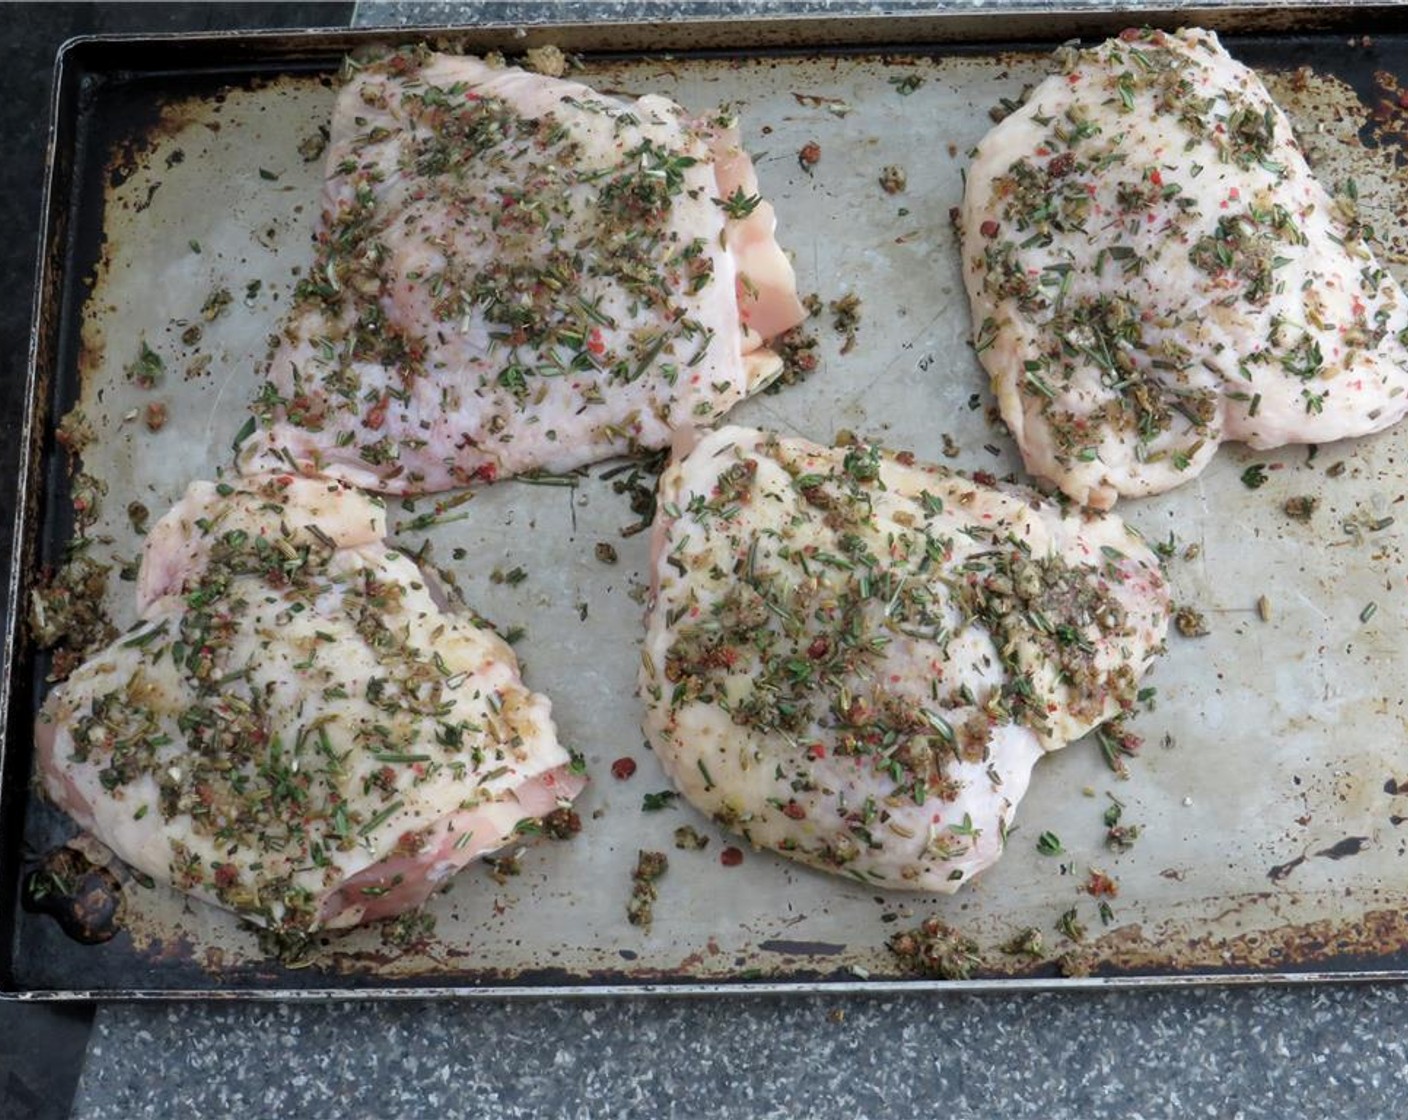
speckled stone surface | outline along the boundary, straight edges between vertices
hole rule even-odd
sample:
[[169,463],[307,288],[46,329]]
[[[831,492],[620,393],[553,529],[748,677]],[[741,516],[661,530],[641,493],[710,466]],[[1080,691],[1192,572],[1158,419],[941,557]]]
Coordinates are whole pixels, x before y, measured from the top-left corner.
[[[359,0],[353,22],[368,26],[426,26],[472,22],[530,24],[584,20],[632,19],[641,21],[693,17],[743,15],[791,15],[825,13],[858,14],[964,11],[987,9],[1014,12],[1112,8],[1110,0],[689,0],[685,2],[613,0],[480,0],[476,2],[384,2],[380,0]],[[1174,9],[1249,6],[1245,0],[1136,0],[1113,6],[1132,11],[1142,8]],[[1293,0],[1253,0],[1255,6],[1273,6]],[[1336,0],[1340,5],[1370,3],[1376,0]]]
[[[142,1116],[347,1117],[613,1117],[664,1120],[722,1117],[793,1118],[981,1117],[1273,1120],[1396,1117],[1408,1112],[1408,989],[1395,985],[1319,986],[977,996],[730,998],[443,1003],[126,1005],[100,1008],[73,1114],[79,1120],[126,1120]],[[430,24],[473,20],[529,23],[588,18],[658,18],[690,11],[836,10],[835,2],[686,4],[561,3],[359,4],[354,21],[366,25]],[[911,5],[850,3],[847,10],[903,9]],[[949,0],[952,8],[979,6],[984,0]]]
[[1186,990],[1063,995],[685,1000],[302,1006],[117,1007],[101,1010],[74,1115],[82,1120],[127,1120],[136,1116],[429,1117],[614,1117],[646,1120],[933,1117],[1078,1118],[1281,1120],[1402,1116],[1408,1095],[1408,1000],[1402,987]]

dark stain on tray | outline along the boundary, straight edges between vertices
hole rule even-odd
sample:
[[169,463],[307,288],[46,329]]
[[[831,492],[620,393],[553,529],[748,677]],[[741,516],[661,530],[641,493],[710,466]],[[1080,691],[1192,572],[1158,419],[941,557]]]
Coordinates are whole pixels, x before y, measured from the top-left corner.
[[1290,973],[1316,968],[1340,972],[1380,969],[1398,962],[1408,942],[1408,914],[1397,908],[1369,911],[1354,921],[1322,920],[1251,931],[1227,937],[1215,931],[1188,938],[1176,924],[1147,933],[1136,924],[1112,932],[1091,946],[1098,963],[1096,975],[1164,975],[1195,970],[1212,974],[1257,973],[1261,974]]
[[818,941],[774,939],[761,942],[758,948],[764,951],[797,956],[834,956],[846,950],[846,944]]
[[1360,853],[1370,844],[1370,837],[1348,837],[1327,848],[1318,851],[1314,853],[1317,857],[1324,857],[1333,860],[1340,860]]
[[1287,862],[1276,865],[1269,869],[1267,876],[1273,882],[1284,881],[1297,868],[1312,858],[1326,858],[1337,861],[1359,854],[1371,845],[1371,837],[1351,836],[1343,839],[1328,847],[1320,849],[1312,853],[1307,852]]
[[79,852],[62,846],[48,853],[36,868],[25,877],[22,892],[22,902],[26,911],[51,915],[69,937],[82,944],[100,944],[111,940],[121,928],[124,904],[121,884],[110,870],[95,865]]
[[1268,870],[1268,878],[1275,882],[1284,881],[1292,872],[1306,861],[1307,856],[1301,855],[1292,860],[1274,866]]

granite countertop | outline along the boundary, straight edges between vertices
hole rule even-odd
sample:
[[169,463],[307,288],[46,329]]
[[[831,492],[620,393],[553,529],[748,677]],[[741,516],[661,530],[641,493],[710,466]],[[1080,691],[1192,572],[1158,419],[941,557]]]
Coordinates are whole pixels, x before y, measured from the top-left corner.
[[[1285,1118],[1399,1116],[1408,1088],[1408,997],[1396,984],[1324,984],[1287,987],[1172,988],[1080,993],[602,999],[469,1002],[115,1004],[98,1007],[72,1113],[81,1120],[155,1116],[714,1117],[885,1117],[932,1113],[945,1116]],[[679,14],[680,4],[547,3],[210,6],[210,27],[229,20],[367,24],[604,18],[625,12],[658,18]],[[201,26],[195,5],[122,6],[121,30]],[[28,308],[26,262],[12,260],[10,280],[27,297],[8,316],[5,390],[12,402],[22,365],[16,330]],[[62,1115],[61,1109],[15,1097],[13,1083],[0,1091],[0,1117]],[[66,34],[102,27],[103,5],[59,5]],[[10,1007],[5,1034],[17,1039],[43,1016],[43,1009]],[[7,84],[42,83],[46,64],[28,58]],[[31,228],[38,192],[18,199],[12,228]],[[24,142],[34,143],[43,97],[32,100]],[[779,5],[724,3],[716,9],[750,13]],[[951,0],[951,7],[1003,6],[999,0]],[[812,1],[793,8],[827,11],[838,4]],[[909,6],[849,3],[847,11]],[[38,1047],[30,1061],[55,1060]]]
[[100,1011],[74,1115],[88,1120],[123,1120],[140,1115],[225,1116],[617,1117],[643,1120],[824,1117],[872,1120],[913,1116],[1034,1118],[1153,1117],[1288,1120],[1295,1117],[1364,1118],[1399,1114],[1408,1079],[1408,1003],[1398,987],[1347,986],[999,996],[823,997],[448,1004],[277,1006],[113,1007]]

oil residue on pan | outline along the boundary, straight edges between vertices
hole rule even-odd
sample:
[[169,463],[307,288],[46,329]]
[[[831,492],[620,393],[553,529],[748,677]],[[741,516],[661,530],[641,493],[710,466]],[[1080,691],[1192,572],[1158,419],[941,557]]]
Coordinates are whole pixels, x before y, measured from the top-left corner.
[[[1158,690],[1133,722],[1144,746],[1134,754],[1092,741],[1043,762],[1000,865],[952,899],[885,895],[742,850],[681,803],[652,797],[668,785],[641,740],[633,694],[648,543],[615,463],[557,485],[499,484],[477,493],[464,520],[424,530],[411,527],[430,504],[391,508],[401,545],[448,569],[469,602],[504,630],[519,628],[528,684],[551,693],[563,738],[586,754],[593,783],[579,804],[584,832],[569,843],[529,845],[513,862],[468,871],[429,908],[435,924],[364,930],[318,945],[301,970],[282,968],[229,916],[161,889],[122,883],[123,931],[101,946],[69,946],[46,914],[20,915],[15,944],[17,981],[26,988],[391,988],[881,980],[904,975],[888,941],[934,915],[973,946],[964,967],[974,979],[1085,974],[1145,978],[1181,973],[1269,974],[1402,967],[1406,795],[1384,777],[1399,773],[1407,639],[1396,622],[1405,573],[1397,511],[1406,491],[1403,429],[1357,444],[1259,454],[1228,447],[1197,484],[1121,511],[1152,541],[1165,542],[1176,598],[1205,619],[1206,636],[1173,638],[1150,683]],[[82,299],[80,359],[59,373],[78,410],[89,557],[110,569],[105,607],[119,630],[132,621],[130,570],[141,544],[139,504],[154,519],[195,479],[225,470],[270,341],[309,252],[320,197],[319,137],[333,98],[324,76],[282,74],[277,63],[253,83],[201,78],[180,92],[97,89],[77,240],[66,283]],[[697,109],[734,103],[803,288],[827,303],[860,297],[850,332],[814,319],[816,371],[806,380],[740,406],[736,420],[827,441],[842,428],[970,471],[1019,472],[1010,439],[989,421],[991,398],[973,352],[949,212],[961,197],[963,168],[994,107],[1046,73],[1041,54],[915,52],[910,55],[587,61],[583,78],[604,88],[659,91]],[[1267,40],[1231,46],[1267,74],[1326,180],[1355,179],[1362,213],[1386,245],[1385,264],[1407,280],[1402,96],[1390,69],[1408,44],[1324,38],[1290,52]],[[670,853],[649,932],[626,922],[632,865],[640,848]],[[38,802],[28,812],[27,847],[41,853],[67,838],[68,825]],[[1287,502],[1315,497],[1306,521],[1286,516]],[[708,843],[674,845],[683,825]],[[50,560],[64,543],[49,525]]]

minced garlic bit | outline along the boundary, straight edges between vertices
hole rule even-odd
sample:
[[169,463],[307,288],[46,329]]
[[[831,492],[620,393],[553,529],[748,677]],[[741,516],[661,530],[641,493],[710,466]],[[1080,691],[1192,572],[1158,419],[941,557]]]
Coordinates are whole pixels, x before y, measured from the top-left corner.
[[540,74],[551,77],[562,77],[568,69],[568,58],[558,46],[549,44],[541,47],[529,48],[525,53],[525,62],[528,69]]

